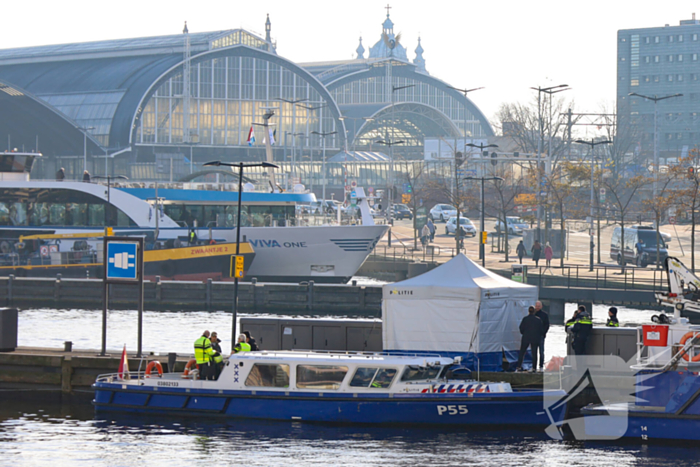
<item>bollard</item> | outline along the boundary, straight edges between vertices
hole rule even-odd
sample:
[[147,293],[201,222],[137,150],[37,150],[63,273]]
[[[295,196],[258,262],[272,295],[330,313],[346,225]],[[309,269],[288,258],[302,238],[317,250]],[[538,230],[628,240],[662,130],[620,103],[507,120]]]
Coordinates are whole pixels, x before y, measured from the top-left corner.
[[73,345],[72,341],[65,341],[64,344],[64,352],[72,352],[72,345]]
[[168,353],[168,372],[173,373],[174,373],[174,370],[177,357],[177,353]]

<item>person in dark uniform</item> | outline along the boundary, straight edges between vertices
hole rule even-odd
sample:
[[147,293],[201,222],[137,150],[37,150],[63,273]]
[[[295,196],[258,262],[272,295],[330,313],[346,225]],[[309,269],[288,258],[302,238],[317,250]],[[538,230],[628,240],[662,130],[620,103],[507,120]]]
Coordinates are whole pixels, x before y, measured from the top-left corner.
[[249,331],[242,331],[244,332],[242,333],[246,335],[246,342],[250,345],[251,351],[256,351],[260,350],[257,344],[256,339],[252,337]]
[[607,319],[606,326],[609,327],[619,327],[619,322],[617,317],[617,313],[618,311],[616,307],[611,307],[608,312],[609,316],[608,321]]
[[516,366],[516,370],[522,370],[522,365],[524,357],[529,346],[531,350],[533,365],[531,371],[534,371],[538,360],[537,355],[538,348],[543,335],[544,326],[541,319],[536,316],[535,307],[530,306],[528,310],[528,316],[524,317],[520,324],[520,331],[522,335],[520,352]]
[[212,332],[210,338],[211,346],[214,351],[213,362],[213,367],[215,375],[214,379],[218,380],[220,374],[222,370],[224,365],[221,346],[220,345],[221,341],[218,337],[217,332]]
[[89,172],[86,170],[84,170],[82,181],[85,182],[89,183],[91,181],[91,177]]
[[56,175],[56,180],[59,181],[63,181],[65,178],[65,170],[62,166],[57,172]]
[[592,320],[590,315],[586,310],[584,305],[579,306],[579,311],[576,322],[573,326],[572,330],[574,338],[573,345],[575,355],[586,355],[586,344],[592,328]]
[[[538,351],[539,351],[539,369],[542,370],[544,369],[544,347],[546,336],[550,326],[550,322],[548,314],[542,308],[542,301],[536,301],[535,306],[535,315],[542,321],[543,325],[543,332]],[[533,368],[536,362],[533,361]]]

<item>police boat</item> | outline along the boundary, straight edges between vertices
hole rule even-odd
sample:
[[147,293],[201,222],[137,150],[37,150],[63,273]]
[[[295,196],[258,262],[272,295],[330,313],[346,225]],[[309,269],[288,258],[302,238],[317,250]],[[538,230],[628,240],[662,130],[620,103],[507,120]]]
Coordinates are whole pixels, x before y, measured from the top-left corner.
[[150,362],[145,372],[100,375],[94,384],[95,396],[94,403],[97,413],[113,411],[163,415],[220,417],[290,421],[334,423],[484,426],[538,428],[561,422],[565,415],[567,405],[561,404],[550,410],[551,401],[561,400],[565,393],[561,390],[541,390],[513,389],[508,382],[484,382],[471,379],[459,358],[446,358],[439,355],[390,355],[382,353],[352,353],[288,351],[258,351],[234,354],[226,362],[217,380],[199,380],[194,365],[183,373],[163,373],[160,363]]

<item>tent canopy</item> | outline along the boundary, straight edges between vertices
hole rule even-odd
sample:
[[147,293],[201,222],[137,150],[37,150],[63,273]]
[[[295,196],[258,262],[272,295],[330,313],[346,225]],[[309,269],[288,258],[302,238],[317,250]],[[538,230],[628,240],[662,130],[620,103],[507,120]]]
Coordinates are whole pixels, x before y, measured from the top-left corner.
[[420,276],[383,287],[383,337],[384,351],[440,352],[449,355],[460,355],[490,362],[490,364],[481,364],[481,369],[494,371],[499,369],[504,350],[511,358],[520,348],[519,323],[526,314],[528,306],[534,305],[538,295],[537,287],[515,282],[493,273],[479,266],[461,253],[448,262]]

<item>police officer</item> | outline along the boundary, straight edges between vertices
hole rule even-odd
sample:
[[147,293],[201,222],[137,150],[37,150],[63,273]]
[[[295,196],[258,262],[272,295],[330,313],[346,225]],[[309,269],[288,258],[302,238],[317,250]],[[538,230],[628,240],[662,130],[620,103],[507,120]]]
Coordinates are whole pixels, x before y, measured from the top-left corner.
[[220,344],[221,340],[218,337],[216,332],[211,332],[211,341],[212,349],[216,352],[213,358],[213,367],[215,371],[215,378],[217,380],[223,368],[223,356],[221,355],[222,351]]
[[572,330],[574,337],[573,346],[575,355],[586,355],[586,344],[592,328],[592,320],[590,315],[586,310],[585,306],[581,305],[579,308],[579,312],[575,323]]
[[197,339],[194,344],[196,362],[199,369],[200,379],[213,380],[215,376],[215,372],[213,366],[213,359],[215,352],[212,347],[211,342],[209,338],[210,334],[208,330],[205,330],[202,336]]
[[241,333],[238,337],[237,341],[238,341],[233,350],[232,353],[233,354],[241,352],[247,352],[251,351],[251,346],[246,341],[246,335]]
[[619,322],[617,317],[617,313],[618,311],[616,307],[610,307],[608,313],[609,317],[606,323],[607,328],[608,327],[619,327]]

